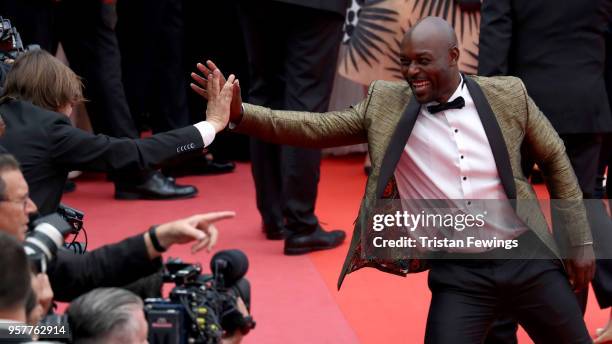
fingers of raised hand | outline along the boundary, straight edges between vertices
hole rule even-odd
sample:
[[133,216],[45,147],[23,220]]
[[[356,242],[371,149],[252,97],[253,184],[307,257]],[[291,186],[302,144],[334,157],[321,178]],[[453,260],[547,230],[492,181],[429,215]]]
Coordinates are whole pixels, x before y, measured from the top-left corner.
[[223,86],[223,88],[221,91],[221,95],[225,98],[229,98],[230,100],[233,94],[233,88],[235,76],[232,74]]
[[[207,85],[208,80],[204,77],[196,73],[191,73],[191,76],[194,81],[199,85],[205,88]],[[203,75],[209,75],[210,73],[206,74]]]
[[192,83],[191,82],[190,86],[192,90],[201,96],[208,100],[208,92],[202,88]]
[[221,83],[225,83],[225,78],[218,67],[214,63],[213,61],[209,60],[206,63],[209,69],[212,71],[218,70],[219,72]]
[[[205,65],[201,63],[197,63],[196,66],[197,69],[205,75],[211,74],[212,72],[215,68],[210,69],[205,66]],[[212,62],[210,61],[207,62],[208,65],[208,62]]]
[[220,79],[218,70],[216,70],[208,77],[209,81],[207,84],[207,91],[209,96],[209,100],[213,100],[218,98],[221,92],[223,85]]

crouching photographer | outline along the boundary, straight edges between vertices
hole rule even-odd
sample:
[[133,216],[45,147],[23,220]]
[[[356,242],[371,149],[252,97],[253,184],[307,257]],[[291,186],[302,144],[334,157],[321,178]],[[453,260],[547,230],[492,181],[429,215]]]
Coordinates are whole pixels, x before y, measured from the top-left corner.
[[250,286],[247,280],[243,278],[248,269],[248,259],[241,250],[225,250],[217,253],[211,258],[210,267],[212,275],[201,275],[202,269],[199,264],[184,263],[178,260],[171,260],[166,263],[163,276],[164,281],[175,284],[167,299],[145,299],[145,312],[149,325],[149,344],[216,343],[223,342],[236,343],[254,327],[255,323],[247,311],[250,307]]
[[[136,295],[124,289],[114,288],[99,288],[85,294],[74,300],[68,308],[67,313],[72,331],[74,344],[119,343],[150,343],[151,333],[143,308],[143,301]],[[236,344],[240,342],[242,336],[238,334],[220,341],[225,344]],[[246,309],[243,304],[242,311],[246,314]],[[171,343],[169,340],[164,343]]]
[[[217,213],[202,214],[152,227],[143,234],[136,235],[114,244],[107,245],[81,255],[76,255],[70,251],[58,248],[55,260],[48,261],[47,272],[56,300],[67,302],[97,287],[121,287],[145,277],[158,273],[162,269],[161,253],[174,244],[194,243],[191,248],[192,254],[204,248],[210,250],[217,240],[218,232],[214,225],[216,221],[233,217],[234,212],[215,212]],[[10,154],[0,154],[0,231],[7,233],[23,242],[26,236],[30,215],[36,212],[36,206],[29,197],[28,186],[19,168],[19,164]]]
[[67,311],[73,343],[144,343],[159,344],[208,343],[237,344],[248,331],[254,327],[254,323],[249,315],[248,306],[250,295],[249,285],[243,277],[248,267],[248,261],[243,253],[237,249],[218,252],[211,261],[212,276],[200,275],[201,267],[195,264],[188,264],[177,261],[169,261],[166,265],[164,273],[164,281],[176,283],[176,287],[171,291],[169,299],[148,299],[144,302],[136,295],[124,289],[114,288],[98,288],[79,297],[72,302]]

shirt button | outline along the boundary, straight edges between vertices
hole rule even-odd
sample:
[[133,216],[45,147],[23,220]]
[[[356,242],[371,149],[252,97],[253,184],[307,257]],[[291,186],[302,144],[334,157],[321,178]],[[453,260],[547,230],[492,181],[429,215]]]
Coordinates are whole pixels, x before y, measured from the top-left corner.
[[469,201],[468,200],[467,205],[471,205],[471,201]]
[[457,132],[460,130],[456,129],[454,131],[455,133],[459,133]]
[[467,177],[464,176],[463,179],[464,181],[467,180]]
[[464,159],[464,155],[461,155],[460,158],[463,159]]

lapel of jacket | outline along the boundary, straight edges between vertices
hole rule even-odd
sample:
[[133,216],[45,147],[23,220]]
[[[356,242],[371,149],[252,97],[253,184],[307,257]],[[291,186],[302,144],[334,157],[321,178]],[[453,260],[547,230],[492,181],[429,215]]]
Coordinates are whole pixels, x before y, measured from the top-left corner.
[[464,75],[463,76],[469,92],[473,100],[491,148],[499,175],[503,186],[507,196],[510,200],[516,199],[516,187],[513,176],[507,147],[503,138],[501,130],[493,112],[480,86],[472,79]]
[[377,199],[381,199],[386,186],[393,174],[418,116],[420,109],[420,104],[414,95],[412,95],[402,114],[388,145],[381,166],[379,177],[377,182],[376,195]]

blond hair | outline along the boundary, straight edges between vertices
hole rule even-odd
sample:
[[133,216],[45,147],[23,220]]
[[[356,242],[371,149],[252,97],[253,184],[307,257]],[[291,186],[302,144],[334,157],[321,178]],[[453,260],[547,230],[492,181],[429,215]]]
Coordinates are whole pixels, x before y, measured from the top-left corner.
[[68,67],[59,60],[44,50],[35,50],[27,52],[15,60],[14,64],[6,76],[3,97],[9,97],[21,100],[29,101],[35,105],[52,111],[56,111],[70,103],[75,103],[84,100],[82,92],[83,85],[80,78]]

